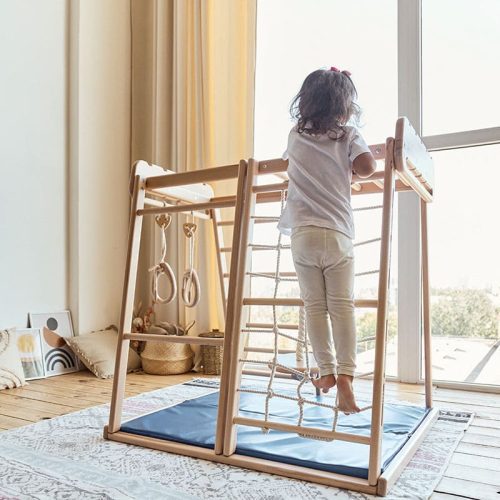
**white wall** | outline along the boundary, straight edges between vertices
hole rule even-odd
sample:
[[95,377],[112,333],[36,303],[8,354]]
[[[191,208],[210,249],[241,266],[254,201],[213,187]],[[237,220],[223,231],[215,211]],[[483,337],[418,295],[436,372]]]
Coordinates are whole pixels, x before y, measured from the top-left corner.
[[69,308],[72,313],[75,331],[82,333],[117,323],[120,309],[125,258],[129,202],[127,189],[130,164],[130,23],[129,0],[0,0],[0,326],[25,326],[29,311],[54,311]]
[[27,326],[27,312],[62,310],[67,307],[68,263],[67,196],[66,57],[66,26],[67,6],[64,0],[0,0],[0,326]]
[[130,10],[129,0],[80,0],[71,3],[70,127],[71,131],[70,152],[70,190],[71,266],[70,303],[75,329],[81,333],[103,328],[112,323],[117,324],[120,310],[125,260],[129,204],[128,187],[130,164]]

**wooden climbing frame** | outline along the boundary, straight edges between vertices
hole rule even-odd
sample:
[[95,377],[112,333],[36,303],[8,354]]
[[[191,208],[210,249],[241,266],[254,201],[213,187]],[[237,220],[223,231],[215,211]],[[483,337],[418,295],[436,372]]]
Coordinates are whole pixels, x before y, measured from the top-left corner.
[[[107,439],[257,470],[372,494],[385,495],[410,459],[437,416],[437,410],[432,409],[431,347],[427,225],[427,204],[433,198],[433,164],[428,152],[406,118],[398,118],[395,137],[388,138],[385,144],[370,146],[375,159],[385,161],[384,169],[365,179],[353,176],[352,195],[381,193],[382,226],[378,290],[378,299],[356,299],[356,307],[375,308],[377,313],[372,401],[371,431],[369,436],[285,424],[266,420],[266,428],[307,434],[319,438],[332,438],[366,444],[370,448],[368,478],[364,479],[240,455],[235,452],[237,443],[236,430],[238,425],[263,427],[263,421],[238,417],[240,382],[246,353],[253,351],[246,346],[245,338],[249,328],[275,326],[249,323],[245,308],[255,305],[270,305],[301,306],[300,299],[256,298],[248,296],[251,276],[251,252],[259,248],[251,243],[254,224],[276,222],[276,218],[255,216],[255,204],[281,201],[288,184],[286,177],[279,183],[259,185],[256,179],[265,174],[277,174],[283,178],[288,166],[287,161],[280,159],[257,161],[252,159],[233,165],[184,173],[166,175],[161,168],[142,162],[136,164],[132,181],[132,203],[127,258],[117,354],[109,423],[103,433]],[[228,279],[224,338],[158,336],[131,333],[132,312],[143,217],[161,213],[192,213],[201,219],[209,218],[213,223],[221,290],[225,292],[225,280]],[[129,340],[148,340],[224,346],[224,356],[222,368],[214,450],[206,448],[127,433],[120,430]],[[389,278],[394,194],[401,191],[413,191],[421,198],[421,267],[423,291],[422,300],[426,415],[421,423],[383,473],[381,465]],[[182,188],[229,179],[238,179],[233,195],[205,199],[201,188],[199,199],[188,197],[188,202],[180,195]],[[233,226],[232,247],[223,247],[222,231],[225,226]],[[234,220],[221,220],[219,208],[234,207]],[[226,270],[223,253],[231,250],[230,270]],[[266,375],[266,370],[249,370],[254,374]],[[282,273],[291,277],[294,273]]]

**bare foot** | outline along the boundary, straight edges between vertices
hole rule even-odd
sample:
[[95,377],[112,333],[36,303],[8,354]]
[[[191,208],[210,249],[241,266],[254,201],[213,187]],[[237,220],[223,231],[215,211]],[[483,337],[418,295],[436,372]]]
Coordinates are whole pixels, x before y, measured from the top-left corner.
[[353,377],[346,375],[338,375],[337,384],[338,406],[339,410],[347,414],[360,412],[360,408],[358,407],[356,403],[352,385]]
[[336,379],[334,375],[332,374],[328,374],[330,375],[323,376],[319,378],[315,378],[311,380],[313,384],[317,389],[321,389],[324,394],[328,393],[330,388],[334,387],[336,384]]

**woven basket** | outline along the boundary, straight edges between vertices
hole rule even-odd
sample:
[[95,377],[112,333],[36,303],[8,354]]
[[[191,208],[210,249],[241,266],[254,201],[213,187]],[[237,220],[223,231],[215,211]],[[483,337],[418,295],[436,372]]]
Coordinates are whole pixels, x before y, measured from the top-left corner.
[[[201,348],[201,353],[203,369],[203,374],[220,375],[221,371],[223,354],[223,346],[213,346],[203,345]],[[224,338],[224,333],[215,329],[210,332],[202,333],[198,337],[213,338]]]
[[193,352],[188,344],[147,341],[144,349],[141,354],[142,366],[145,373],[159,375],[166,375],[181,374],[190,371],[193,366]]

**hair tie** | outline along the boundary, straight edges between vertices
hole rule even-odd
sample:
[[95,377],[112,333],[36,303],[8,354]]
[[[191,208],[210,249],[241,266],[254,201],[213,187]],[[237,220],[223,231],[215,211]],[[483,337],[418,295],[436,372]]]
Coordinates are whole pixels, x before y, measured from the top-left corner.
[[351,76],[351,72],[347,70],[343,70],[341,71],[336,67],[332,66],[330,69],[330,71],[336,72],[340,72],[345,75],[349,77]]

